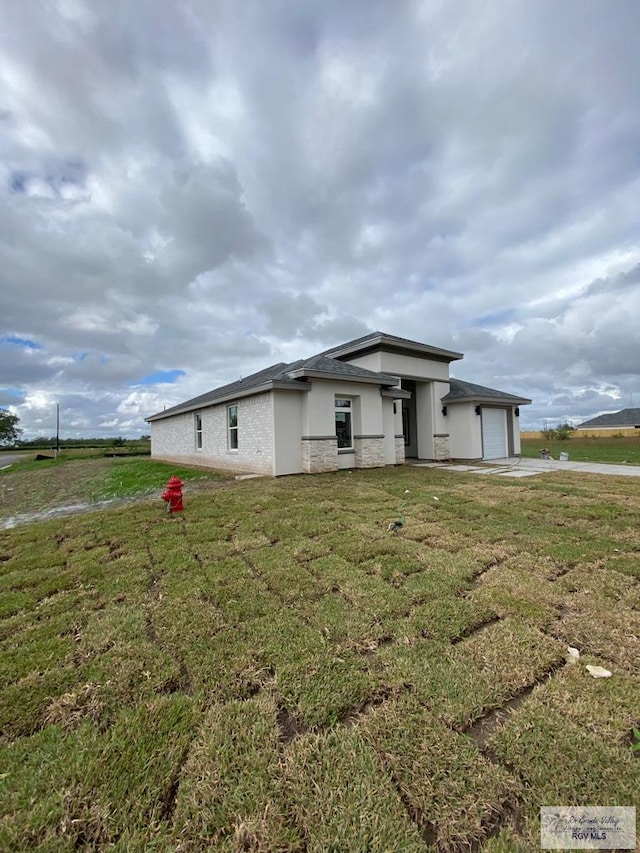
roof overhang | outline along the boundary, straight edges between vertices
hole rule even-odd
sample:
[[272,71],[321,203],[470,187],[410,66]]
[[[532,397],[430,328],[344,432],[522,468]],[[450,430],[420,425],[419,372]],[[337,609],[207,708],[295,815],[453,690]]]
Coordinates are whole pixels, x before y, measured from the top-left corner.
[[186,405],[178,408],[174,407],[166,412],[160,412],[146,418],[145,422],[151,422],[178,415],[206,409],[221,404],[275,390],[285,390],[297,392],[309,392],[312,384],[295,380],[270,380],[260,385],[233,393],[222,395],[204,403]]
[[344,361],[350,357],[364,355],[380,351],[412,356],[418,355],[433,360],[449,363],[463,358],[463,353],[443,349],[418,342],[406,341],[382,334],[378,334],[360,342],[353,342],[334,349],[330,351],[331,357]]
[[362,383],[385,386],[393,386],[398,382],[397,377],[393,377],[382,373],[370,375],[362,375],[318,370],[313,368],[303,368],[297,370],[291,371],[288,375],[294,379],[313,378],[337,381],[342,381]]
[[452,397],[448,394],[441,397],[441,402],[447,405],[452,405],[466,403],[478,404],[479,403],[490,404],[496,406],[516,406],[527,405],[533,403],[530,399],[513,396],[507,396],[499,398],[493,396],[480,394],[471,396]]
[[381,388],[381,396],[386,398],[397,399],[411,399],[412,393],[408,391],[395,387],[393,388]]

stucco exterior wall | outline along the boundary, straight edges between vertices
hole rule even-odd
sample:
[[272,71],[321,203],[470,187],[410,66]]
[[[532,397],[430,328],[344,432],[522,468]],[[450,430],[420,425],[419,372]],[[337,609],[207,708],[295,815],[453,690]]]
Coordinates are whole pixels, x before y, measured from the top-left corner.
[[449,448],[451,458],[477,460],[482,458],[482,448],[481,417],[475,414],[475,403],[456,403],[447,405],[448,414],[444,420],[448,422]]
[[447,382],[449,378],[449,366],[447,362],[429,359],[428,357],[411,356],[394,353],[380,351],[360,356],[350,357],[346,360],[355,365],[368,369],[385,373],[394,376],[404,376],[408,378],[436,380]]
[[[382,398],[383,432],[384,436],[383,445],[384,464],[396,464],[395,436],[396,432],[396,416],[394,413],[394,401],[390,398]],[[395,409],[401,409],[401,403],[399,400]],[[400,430],[401,428],[401,419],[400,421]]]
[[347,452],[343,451],[337,454],[337,468],[342,470],[345,469],[349,469],[357,467],[356,462],[356,456],[355,451],[356,450]]
[[335,436],[335,397],[351,398],[353,402],[352,419],[354,436],[361,435],[378,435],[383,433],[383,423],[381,399],[379,386],[366,383],[313,379],[310,392],[304,394],[302,402],[302,436]]
[[507,413],[507,417],[511,422],[511,429],[512,451],[513,455],[519,456],[521,453],[520,419],[521,418],[515,416],[515,407],[512,407]]
[[179,463],[190,464],[227,470],[273,474],[274,449],[273,430],[273,396],[271,392],[238,400],[238,450],[228,449],[227,422],[227,403],[200,410],[202,421],[202,449],[196,449],[195,411],[151,422],[151,452],[153,457]]
[[[373,467],[373,459],[380,465],[384,465],[383,420],[383,409],[379,386],[365,383],[318,379],[314,378],[311,384],[311,390],[303,396],[301,404],[302,443],[302,470],[308,473],[323,472],[354,467]],[[338,452],[335,436],[335,397],[349,398],[352,402],[352,430],[354,442],[354,452]],[[376,436],[380,449],[374,452],[369,444]]]
[[303,472],[302,445],[302,392],[275,390],[273,394],[273,427],[274,449],[274,474],[281,475]]
[[435,459],[434,426],[434,405],[433,382],[416,382],[415,394],[417,427],[417,454],[419,459]]

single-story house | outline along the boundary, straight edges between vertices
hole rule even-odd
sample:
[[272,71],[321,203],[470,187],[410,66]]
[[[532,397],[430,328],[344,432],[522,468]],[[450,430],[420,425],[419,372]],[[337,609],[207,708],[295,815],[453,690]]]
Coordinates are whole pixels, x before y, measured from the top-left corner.
[[577,431],[589,432],[594,430],[601,431],[610,431],[614,432],[619,431],[636,429],[640,430],[640,408],[627,408],[620,411],[612,413],[606,413],[586,421],[576,427]]
[[151,453],[156,459],[232,470],[278,475],[335,471],[344,468],[396,465],[413,458],[433,461],[491,459],[520,454],[519,408],[531,400],[449,377],[449,363],[461,359],[463,354],[376,331],[298,362],[279,364],[155,414],[145,419],[151,424]]

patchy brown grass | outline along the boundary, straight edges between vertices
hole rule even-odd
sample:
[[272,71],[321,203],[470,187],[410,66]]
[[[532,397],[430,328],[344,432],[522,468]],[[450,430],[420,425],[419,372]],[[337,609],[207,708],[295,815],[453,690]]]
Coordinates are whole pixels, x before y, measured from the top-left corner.
[[[0,849],[6,850],[259,851],[530,851],[539,849],[538,807],[551,804],[632,804],[640,799],[637,766],[630,748],[630,731],[639,726],[640,500],[634,483],[563,473],[516,483],[434,470],[400,469],[244,482],[189,495],[184,515],[168,518],[159,500],[0,532],[0,793]],[[587,662],[611,669],[613,678],[596,681],[584,670]],[[386,529],[402,505],[406,526],[396,535]],[[580,662],[567,664],[566,645],[580,648]]]

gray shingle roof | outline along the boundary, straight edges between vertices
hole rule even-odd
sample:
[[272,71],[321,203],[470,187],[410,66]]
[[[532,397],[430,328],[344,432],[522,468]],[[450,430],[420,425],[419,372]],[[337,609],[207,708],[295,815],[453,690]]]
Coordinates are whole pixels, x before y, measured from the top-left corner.
[[531,403],[530,399],[521,397],[494,389],[463,381],[455,378],[450,378],[450,391],[440,399],[443,403],[466,402],[486,402],[507,403],[517,405],[523,405]]
[[258,387],[281,377],[284,369],[288,366],[283,361],[246,377],[198,396],[151,416],[146,419],[148,421],[201,408],[212,404],[221,399],[225,399],[235,395],[241,395],[247,391]]
[[278,383],[278,387],[288,387],[293,390],[308,391],[308,385],[300,380],[307,375],[323,374],[342,379],[376,382],[383,386],[392,386],[397,382],[396,378],[324,356],[320,354],[288,364],[281,362],[237,381],[218,388],[148,417],[146,421],[150,421],[199,409],[226,400],[247,395],[273,383]]
[[364,336],[326,350],[320,354],[338,358],[353,356],[357,351],[371,349],[381,345],[391,348],[409,350],[449,361],[464,358],[462,353],[433,346],[401,337],[392,335],[379,331],[375,331]]
[[320,354],[308,359],[289,365],[286,371],[287,375],[300,371],[305,371],[317,373],[326,373],[332,376],[369,379],[379,382],[383,385],[396,385],[397,378],[385,374],[370,370]]
[[640,424],[640,408],[627,408],[618,412],[610,413],[606,413],[586,421],[578,426],[577,429],[605,427],[635,427]]

